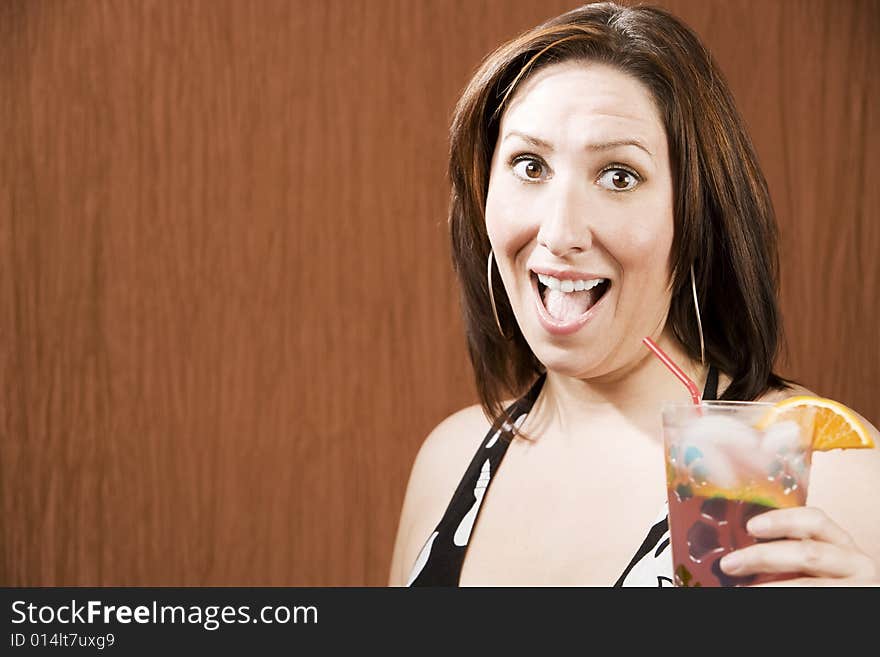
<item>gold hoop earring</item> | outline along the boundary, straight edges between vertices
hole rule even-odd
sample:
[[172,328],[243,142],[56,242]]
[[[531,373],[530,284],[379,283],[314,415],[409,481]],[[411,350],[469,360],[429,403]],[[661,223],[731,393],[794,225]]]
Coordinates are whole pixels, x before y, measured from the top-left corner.
[[692,291],[695,308],[700,344],[701,360],[701,364],[705,367],[705,353],[704,336],[701,318],[701,314],[699,305],[694,273],[693,263],[690,268],[691,281],[692,285]]
[[494,318],[500,334],[504,339],[509,340],[510,338],[502,330],[495,302],[492,281],[492,274],[493,252],[491,248],[488,255],[487,268],[487,280],[490,302]]

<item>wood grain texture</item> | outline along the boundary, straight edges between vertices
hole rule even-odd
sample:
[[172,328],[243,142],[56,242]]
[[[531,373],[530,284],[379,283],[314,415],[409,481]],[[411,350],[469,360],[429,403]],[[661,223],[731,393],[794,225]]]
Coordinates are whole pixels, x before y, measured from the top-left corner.
[[[424,435],[448,413],[476,401],[465,351],[446,237],[446,132],[454,101],[479,61],[504,39],[575,5],[562,2],[403,0],[125,2],[6,1],[0,4],[0,280],[1,313],[0,582],[5,585],[384,585],[407,474]],[[880,284],[878,202],[877,76],[879,5],[875,2],[678,1],[664,3],[702,34],[728,77],[759,151],[779,215],[782,235],[782,297],[790,347],[782,372],[880,422],[880,347],[877,336]]]

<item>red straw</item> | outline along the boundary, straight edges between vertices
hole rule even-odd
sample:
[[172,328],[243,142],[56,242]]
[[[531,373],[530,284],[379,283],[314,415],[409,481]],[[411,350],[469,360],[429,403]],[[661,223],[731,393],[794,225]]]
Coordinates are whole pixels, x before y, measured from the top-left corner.
[[689,390],[693,403],[697,405],[701,404],[701,399],[699,391],[694,381],[689,378],[650,337],[644,337],[643,342],[663,363]]

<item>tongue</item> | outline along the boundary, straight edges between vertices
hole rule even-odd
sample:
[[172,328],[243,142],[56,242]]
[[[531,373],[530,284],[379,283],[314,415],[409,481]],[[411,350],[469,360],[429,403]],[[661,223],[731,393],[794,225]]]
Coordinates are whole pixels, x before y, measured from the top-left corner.
[[575,319],[584,313],[593,303],[593,290],[586,290],[566,293],[558,290],[546,289],[544,295],[544,303],[549,314],[555,319],[559,321],[570,321]]

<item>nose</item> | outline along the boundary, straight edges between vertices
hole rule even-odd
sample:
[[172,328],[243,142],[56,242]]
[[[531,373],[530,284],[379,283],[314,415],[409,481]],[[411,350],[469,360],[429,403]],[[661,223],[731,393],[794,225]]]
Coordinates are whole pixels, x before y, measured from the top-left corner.
[[586,181],[576,180],[565,180],[558,177],[554,180],[555,186],[551,193],[546,214],[542,217],[537,238],[539,245],[543,246],[555,256],[561,258],[571,254],[587,251],[591,248],[593,239],[587,200]]

